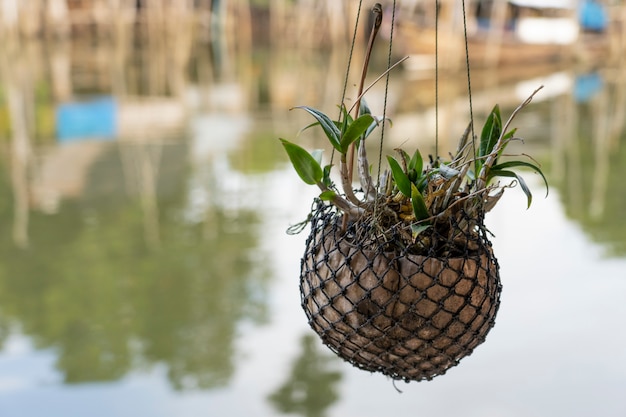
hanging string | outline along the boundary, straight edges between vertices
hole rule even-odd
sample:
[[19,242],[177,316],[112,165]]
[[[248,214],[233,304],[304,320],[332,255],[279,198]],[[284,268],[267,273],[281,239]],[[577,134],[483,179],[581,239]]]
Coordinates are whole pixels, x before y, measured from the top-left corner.
[[[342,93],[340,104],[343,105],[346,96],[349,77],[351,64],[357,36],[360,16],[363,2],[364,1],[360,0],[358,5],[355,24],[351,42],[347,65],[345,75]],[[332,149],[330,162],[332,166],[332,164],[335,152],[335,148]],[[340,108],[338,120],[341,121],[342,112]]]
[[[358,6],[354,28],[347,65],[341,99],[341,104],[343,105],[346,96],[347,88],[349,77],[350,69],[353,56],[354,49],[356,44],[356,39],[358,31],[359,22],[362,6],[362,0],[360,0]],[[342,112],[340,111],[339,121],[340,120]]]
[[439,37],[439,1],[437,0],[435,2],[435,165],[438,159],[439,139],[439,71],[439,49],[438,45]]
[[[386,126],[386,117],[388,96],[390,73],[388,70],[385,80],[385,86],[382,121],[380,140],[379,148],[377,180],[379,187],[380,183],[383,149],[385,128]],[[389,44],[387,69],[391,68],[393,39],[396,14],[396,0],[393,0],[392,8],[392,13]],[[376,203],[375,210],[377,205]]]
[[468,91],[469,105],[470,121],[472,140],[472,147],[473,155],[476,155],[475,142],[474,122],[473,111],[472,99],[471,80],[470,70],[469,49],[468,43],[467,24],[466,11],[465,0],[462,0],[463,27],[464,31],[465,53],[467,74],[467,81]]

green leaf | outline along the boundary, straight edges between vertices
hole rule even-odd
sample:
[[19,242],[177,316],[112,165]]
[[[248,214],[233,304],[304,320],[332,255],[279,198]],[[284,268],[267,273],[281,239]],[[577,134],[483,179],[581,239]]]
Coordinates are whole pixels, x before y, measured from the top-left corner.
[[429,177],[427,176],[429,175],[425,175],[417,180],[415,184],[420,192],[420,193],[423,192],[428,184]]
[[[379,126],[383,120],[383,118],[381,117],[374,117],[374,121],[369,127],[366,131],[364,135],[367,138],[375,129],[375,128]],[[384,120],[389,123],[390,128],[392,126],[392,122],[390,118],[385,118]]]
[[426,219],[430,217],[430,215],[427,209],[424,198],[415,185],[411,183],[411,201],[414,213],[417,220],[420,221]]
[[379,125],[379,121],[375,116],[373,121],[367,129],[364,134],[364,138],[367,138]]
[[323,184],[329,187],[332,185],[332,182],[330,178],[330,174],[332,166],[333,165],[326,165],[323,169],[323,178],[322,180]]
[[549,192],[549,187],[548,182],[545,176],[539,167],[534,164],[528,162],[522,161],[508,161],[503,163],[493,166],[489,173],[489,177],[493,176],[493,170],[499,171],[511,168],[520,167],[526,167],[531,169],[538,173],[542,178],[546,187],[546,197]]
[[370,114],[371,116],[371,111],[369,107],[369,106],[364,98],[362,98],[360,102],[360,108],[359,115]]
[[419,149],[416,149],[416,150],[413,156],[408,163],[408,168],[409,170],[413,169],[417,172],[419,177],[421,177],[422,172],[423,168],[423,159]]
[[411,183],[409,179],[398,162],[391,156],[387,156],[388,162],[395,182],[398,189],[401,193],[407,197],[411,197]]
[[429,224],[411,224],[412,239],[416,239],[417,238],[419,234],[433,226]]
[[332,120],[326,115],[322,112],[313,108],[306,106],[298,106],[294,108],[302,109],[306,111],[314,117],[319,123],[325,133],[331,144],[334,148],[341,152],[340,138],[341,134],[340,131]]
[[503,140],[507,140],[513,138],[514,134],[517,132],[517,128],[515,128],[509,131],[504,135],[503,136]]
[[323,172],[320,165],[311,154],[301,147],[284,139],[280,139],[290,159],[293,166],[297,173],[304,182],[311,185],[315,185],[321,181],[323,177]]
[[345,132],[342,136],[340,140],[341,152],[346,153],[350,144],[361,137],[371,124],[375,120],[370,114],[366,114],[361,116],[355,120],[350,124]]
[[[518,128],[514,128],[506,133],[506,134],[502,135],[502,141],[500,149],[494,161],[494,164],[497,164],[498,159],[503,153],[508,143],[514,136]],[[495,147],[495,142],[494,145]]]
[[335,198],[337,194],[334,191],[330,190],[326,190],[319,195],[319,198],[323,201],[331,201]]
[[479,151],[479,157],[483,157],[491,153],[500,136],[502,127],[499,106],[496,105],[488,117],[482,130],[481,135]]
[[518,182],[520,186],[525,194],[527,198],[527,208],[529,208],[532,202],[532,194],[529,188],[525,182],[523,178],[516,173],[512,171],[504,170],[493,170],[492,168],[491,172],[493,176],[504,177],[508,177],[515,178]]
[[319,122],[314,122],[306,126],[301,129],[300,130],[297,135],[299,136],[302,133],[310,128],[317,126],[321,125],[320,124]]
[[340,137],[342,137],[345,133],[349,125],[352,124],[353,120],[352,116],[349,114],[346,107],[343,103],[340,107],[341,115],[340,119],[342,120],[338,123],[340,130]]

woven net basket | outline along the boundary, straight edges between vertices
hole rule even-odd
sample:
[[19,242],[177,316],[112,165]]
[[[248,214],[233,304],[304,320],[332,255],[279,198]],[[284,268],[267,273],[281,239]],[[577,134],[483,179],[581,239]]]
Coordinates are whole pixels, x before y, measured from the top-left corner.
[[[440,235],[434,226],[428,237],[429,247],[426,252],[394,243],[400,241],[399,230],[387,232],[385,240],[363,239],[361,231],[366,226],[358,222],[343,226],[341,214],[330,206],[319,204],[313,210],[311,233],[306,242],[306,251],[301,263],[301,301],[312,328],[332,351],[356,367],[369,371],[380,372],[396,380],[414,381],[427,380],[443,374],[482,343],[493,326],[498,308],[501,290],[498,266],[481,219],[471,219],[470,232]],[[457,215],[450,218],[446,227],[468,230],[467,219]],[[453,234],[455,242],[448,241]]]

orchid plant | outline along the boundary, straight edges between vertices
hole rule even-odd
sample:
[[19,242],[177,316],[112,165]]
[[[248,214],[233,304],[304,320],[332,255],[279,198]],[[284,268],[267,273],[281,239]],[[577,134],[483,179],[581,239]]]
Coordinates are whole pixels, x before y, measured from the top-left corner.
[[[319,110],[305,106],[298,107],[313,116],[315,122],[305,128],[319,126],[334,149],[339,155],[340,165],[339,169],[342,191],[337,188],[331,179],[332,164],[322,165],[322,150],[308,151],[292,142],[280,138],[282,144],[296,172],[305,183],[318,186],[321,192],[319,198],[336,206],[346,217],[345,222],[368,221],[381,222],[381,213],[386,213],[384,224],[378,224],[376,230],[396,224],[406,225],[410,233],[409,244],[418,242],[421,234],[456,212],[457,208],[462,204],[466,216],[478,218],[492,209],[503,194],[504,189],[518,184],[526,196],[528,208],[532,202],[532,193],[523,177],[513,169],[528,168],[538,173],[548,189],[548,183],[538,164],[533,160],[508,159],[502,162],[507,145],[516,140],[516,129],[508,129],[516,114],[530,102],[541,86],[512,113],[509,119],[503,124],[499,106],[495,106],[489,114],[483,126],[477,143],[470,137],[471,123],[460,138],[456,153],[447,161],[437,158],[426,163],[420,151],[416,150],[411,154],[397,148],[398,157],[387,156],[388,168],[383,171],[376,185],[373,181],[365,148],[365,140],[381,123],[381,119],[372,115],[367,105],[363,101],[358,117],[354,118],[341,106],[342,119],[335,121]],[[353,187],[348,156],[354,146],[357,151],[356,163],[361,189],[357,192]],[[512,182],[503,185],[500,178],[512,178]],[[472,224],[466,224],[471,233]]]

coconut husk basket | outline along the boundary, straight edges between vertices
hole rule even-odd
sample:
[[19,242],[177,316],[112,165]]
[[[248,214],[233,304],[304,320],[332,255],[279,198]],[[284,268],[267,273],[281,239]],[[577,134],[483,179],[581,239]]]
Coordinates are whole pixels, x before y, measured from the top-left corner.
[[[400,245],[402,230],[387,230],[384,239],[366,238],[367,221],[343,225],[341,212],[329,205],[318,201],[312,212],[311,230],[301,264],[300,288],[302,305],[312,328],[329,348],[342,358],[360,369],[382,373],[396,380],[413,381],[430,380],[456,365],[482,343],[493,326],[500,301],[501,287],[498,265],[481,218],[466,219],[462,211],[446,219],[445,223],[429,229],[427,251]],[[472,222],[468,229],[467,219]]]

